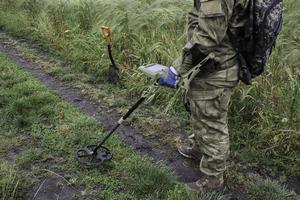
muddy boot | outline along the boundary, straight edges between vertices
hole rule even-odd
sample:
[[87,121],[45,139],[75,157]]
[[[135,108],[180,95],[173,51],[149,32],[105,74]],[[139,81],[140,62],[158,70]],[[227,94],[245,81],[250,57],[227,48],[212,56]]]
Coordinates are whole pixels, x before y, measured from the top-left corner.
[[224,183],[223,174],[216,176],[206,176],[196,181],[197,182],[186,183],[185,186],[188,191],[195,192],[203,192],[220,191],[222,188]]
[[182,145],[178,147],[178,150],[181,155],[187,158],[189,158],[193,159],[197,161],[200,161],[202,157],[202,153],[201,152],[197,147],[198,146],[194,145],[191,147],[190,147],[186,145]]

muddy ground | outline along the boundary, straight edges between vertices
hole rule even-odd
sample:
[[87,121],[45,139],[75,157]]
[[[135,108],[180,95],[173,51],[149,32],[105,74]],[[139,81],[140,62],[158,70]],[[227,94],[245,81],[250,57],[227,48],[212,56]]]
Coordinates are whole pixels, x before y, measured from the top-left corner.
[[[38,79],[58,94],[64,99],[80,109],[88,115],[93,117],[103,126],[106,131],[110,130],[122,115],[112,113],[110,107],[105,102],[96,103],[82,94],[80,90],[73,87],[68,84],[57,79],[48,74],[39,68],[38,64],[24,57],[22,53],[15,49],[14,45],[19,42],[27,42],[23,40],[15,40],[15,43],[6,43],[0,40],[0,52],[4,54],[16,64],[26,71],[30,72],[32,74]],[[182,158],[178,153],[175,145],[168,143],[161,143],[158,137],[159,133],[155,133],[153,138],[145,137],[142,129],[135,126],[130,126],[122,125],[117,132],[126,144],[144,155],[150,156],[156,162],[162,162],[174,171],[174,172],[182,182],[186,182],[193,181],[202,176],[198,169],[198,163]],[[79,189],[73,188],[60,177],[52,174],[48,176],[32,189],[32,198],[37,199],[55,199],[58,197],[61,199],[72,199],[76,194],[79,199],[81,198]],[[288,185],[298,194],[300,194],[300,180],[295,179],[288,181]],[[234,192],[230,196],[234,199],[243,199],[241,194]],[[38,50],[43,54],[49,54],[42,49]],[[0,33],[2,38],[6,35],[4,33]]]

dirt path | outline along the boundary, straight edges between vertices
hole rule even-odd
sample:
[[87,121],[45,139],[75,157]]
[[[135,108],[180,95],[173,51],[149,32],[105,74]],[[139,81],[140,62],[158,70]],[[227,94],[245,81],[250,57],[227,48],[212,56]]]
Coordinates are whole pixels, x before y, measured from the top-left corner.
[[[12,48],[6,48],[4,44],[0,44],[0,52],[4,54],[16,64],[25,70],[30,72],[38,79],[50,88],[56,92],[64,99],[79,108],[87,114],[95,118],[105,129],[107,131],[112,128],[121,116],[109,112],[109,108],[104,105],[97,105],[86,97],[82,96],[80,90],[72,88],[65,83],[58,80],[47,74],[37,66],[37,64],[27,60],[21,56],[21,53]],[[138,151],[143,155],[147,155],[154,159],[155,162],[163,162],[174,171],[181,181],[186,182],[195,180],[201,176],[196,163],[188,161],[180,156],[174,146],[170,144],[160,144],[157,138],[148,139],[150,138],[145,139],[141,131],[143,130],[123,125],[117,131],[124,141],[134,149]]]

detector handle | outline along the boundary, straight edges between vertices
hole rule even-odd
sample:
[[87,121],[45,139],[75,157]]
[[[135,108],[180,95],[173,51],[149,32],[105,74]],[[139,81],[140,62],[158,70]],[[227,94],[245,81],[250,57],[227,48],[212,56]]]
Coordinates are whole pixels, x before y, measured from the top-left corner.
[[110,28],[106,26],[102,26],[101,29],[103,36],[106,42],[106,44],[110,46],[112,42],[112,32]]

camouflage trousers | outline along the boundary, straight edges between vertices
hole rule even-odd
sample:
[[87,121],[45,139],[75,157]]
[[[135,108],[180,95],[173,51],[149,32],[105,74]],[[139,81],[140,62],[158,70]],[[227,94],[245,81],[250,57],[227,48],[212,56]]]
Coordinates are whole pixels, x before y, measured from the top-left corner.
[[207,175],[218,175],[224,172],[226,168],[226,161],[229,156],[229,145],[230,147],[227,119],[227,115],[232,89],[236,86],[238,78],[238,66],[237,65],[228,69],[213,73],[207,75],[203,74],[195,78],[191,83],[190,89],[187,93],[187,97],[190,105],[191,115],[191,122],[193,129],[195,143],[199,148],[203,155],[200,164],[200,170]]

